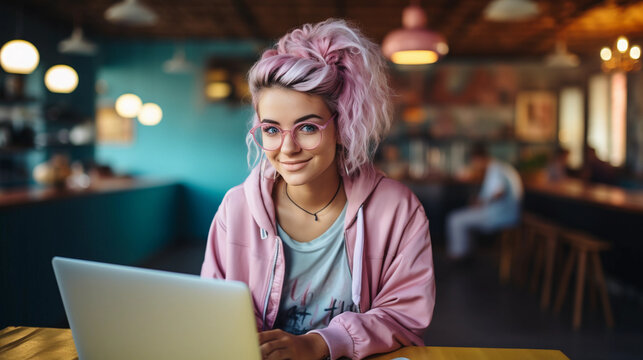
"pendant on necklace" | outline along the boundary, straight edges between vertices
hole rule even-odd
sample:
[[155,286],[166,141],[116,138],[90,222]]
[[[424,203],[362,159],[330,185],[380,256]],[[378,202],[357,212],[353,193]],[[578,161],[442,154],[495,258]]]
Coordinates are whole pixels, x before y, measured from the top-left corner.
[[318,221],[318,218],[316,213],[315,215],[314,213],[315,221]]

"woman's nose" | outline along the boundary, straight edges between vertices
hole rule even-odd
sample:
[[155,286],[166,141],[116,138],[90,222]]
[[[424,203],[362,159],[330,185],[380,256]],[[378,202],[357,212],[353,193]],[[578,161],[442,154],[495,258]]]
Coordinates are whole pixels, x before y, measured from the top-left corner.
[[284,138],[281,149],[281,152],[290,153],[295,153],[299,151],[300,150],[300,146],[294,141],[293,134],[292,132],[288,132]]

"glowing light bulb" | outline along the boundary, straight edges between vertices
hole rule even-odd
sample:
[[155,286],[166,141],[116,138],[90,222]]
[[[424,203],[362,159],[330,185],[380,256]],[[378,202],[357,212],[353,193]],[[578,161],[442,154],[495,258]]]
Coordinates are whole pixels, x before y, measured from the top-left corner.
[[637,44],[636,46],[632,46],[630,49],[630,53],[629,54],[632,59],[637,60],[640,58],[641,54],[641,49]]
[[162,117],[162,110],[157,104],[153,103],[145,103],[141,108],[138,118],[139,122],[144,125],[148,126],[152,126],[157,125],[161,121]]
[[117,99],[115,104],[116,110],[119,116],[127,118],[132,118],[136,117],[141,109],[142,103],[141,99],[137,95],[128,93],[122,95]]
[[39,61],[39,53],[35,46],[29,42],[24,40],[12,40],[3,45],[3,46],[0,50],[0,64],[5,71],[9,73],[26,74],[33,72],[38,65]]
[[206,89],[206,93],[207,97],[213,100],[218,100],[227,98],[231,94],[232,88],[227,82],[217,81],[218,82],[213,82],[207,85]]
[[396,52],[391,55],[391,59],[394,63],[404,65],[413,65],[428,64],[435,63],[438,59],[438,55],[434,51],[426,50],[411,50],[407,51],[400,51]]
[[603,61],[608,61],[612,58],[612,54],[611,50],[607,47],[603,47],[600,52],[600,56]]
[[437,44],[437,48],[438,52],[442,55],[446,55],[448,53],[449,49],[448,45],[444,42],[441,42]]
[[78,84],[79,80],[77,72],[72,67],[65,65],[54,65],[45,74],[44,80],[46,86],[51,92],[58,93],[70,93],[74,91]]
[[617,41],[617,45],[616,45],[619,52],[624,53],[625,53],[628,47],[628,41],[626,37],[622,36],[620,37],[619,37]]

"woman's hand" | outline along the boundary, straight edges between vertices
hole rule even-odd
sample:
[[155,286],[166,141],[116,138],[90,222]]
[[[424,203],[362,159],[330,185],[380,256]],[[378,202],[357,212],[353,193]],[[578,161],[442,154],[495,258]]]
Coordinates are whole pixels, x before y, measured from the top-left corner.
[[262,359],[267,360],[293,359],[294,360],[317,360],[329,356],[329,349],[324,339],[318,334],[314,333],[296,336],[278,329],[259,333],[260,351],[261,349]]

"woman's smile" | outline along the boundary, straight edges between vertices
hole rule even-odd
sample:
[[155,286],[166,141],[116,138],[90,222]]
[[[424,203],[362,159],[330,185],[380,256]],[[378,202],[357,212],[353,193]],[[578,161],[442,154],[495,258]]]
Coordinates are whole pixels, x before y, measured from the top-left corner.
[[288,171],[292,172],[297,171],[302,169],[309,163],[311,159],[307,159],[305,160],[297,160],[281,161],[279,162],[282,168]]

